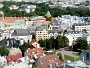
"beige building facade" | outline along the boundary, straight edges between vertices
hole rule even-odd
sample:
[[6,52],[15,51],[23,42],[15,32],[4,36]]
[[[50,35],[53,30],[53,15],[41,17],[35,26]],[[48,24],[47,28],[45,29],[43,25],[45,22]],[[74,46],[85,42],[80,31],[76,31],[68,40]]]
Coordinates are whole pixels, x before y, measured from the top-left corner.
[[[54,27],[50,26],[39,26],[36,30],[36,39],[38,42],[41,38],[43,40],[51,38],[53,35],[54,37],[55,40],[57,36],[61,34],[61,31],[59,30],[53,30],[52,28]],[[50,29],[50,28],[51,28],[52,29]]]
[[48,33],[47,26],[39,26],[41,27],[37,28],[36,33],[36,39],[38,42],[41,38],[42,39],[44,40],[48,38]]

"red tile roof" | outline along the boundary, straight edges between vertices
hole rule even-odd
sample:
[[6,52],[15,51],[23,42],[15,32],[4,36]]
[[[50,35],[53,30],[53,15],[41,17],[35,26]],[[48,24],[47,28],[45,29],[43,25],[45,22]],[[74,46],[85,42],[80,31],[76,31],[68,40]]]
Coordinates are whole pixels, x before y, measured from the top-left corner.
[[52,22],[48,21],[45,21],[41,24],[47,25],[45,24],[50,24]]
[[[4,19],[5,23],[11,23],[15,21],[16,20],[27,20],[25,19],[30,20],[30,18],[28,17],[5,17]],[[46,21],[46,18],[42,18],[40,19],[36,19],[32,21],[34,21],[45,20]],[[3,21],[3,17],[0,17],[0,21]],[[48,24],[49,22],[45,22],[42,24]],[[53,16],[52,18],[52,22],[54,20]]]
[[39,43],[35,40],[32,40],[28,48],[32,49],[37,47],[33,46],[33,45],[36,41],[37,45]]
[[[53,66],[52,67],[52,68],[56,68],[57,64],[58,66],[63,64],[63,61],[62,63],[56,54],[51,54],[53,55],[48,55],[43,57],[38,60],[38,66],[36,68],[40,68],[42,66],[42,68],[50,68],[49,65]],[[39,67],[39,66],[40,66],[40,67]]]
[[[4,19],[5,23],[11,23],[15,21],[16,20],[27,20],[25,19],[29,20],[31,18],[27,17],[23,18],[25,17],[5,17]],[[4,18],[0,17],[0,21],[3,21],[3,19]]]
[[36,48],[32,45],[29,45],[28,48],[32,49]]
[[39,19],[35,19],[31,21],[34,21],[45,20],[47,19],[45,18],[41,18]]
[[7,62],[15,61],[23,56],[21,55],[23,54],[19,53],[17,54],[6,56]]
[[42,48],[40,47],[41,48],[36,48],[32,49],[28,48],[27,53],[28,51],[28,56],[30,59],[34,58],[34,55],[38,53],[38,54],[42,54],[43,56],[43,52],[44,53]]
[[33,39],[30,44],[31,45],[36,42],[37,42],[37,41]]
[[43,66],[41,65],[38,66],[34,68],[43,68]]

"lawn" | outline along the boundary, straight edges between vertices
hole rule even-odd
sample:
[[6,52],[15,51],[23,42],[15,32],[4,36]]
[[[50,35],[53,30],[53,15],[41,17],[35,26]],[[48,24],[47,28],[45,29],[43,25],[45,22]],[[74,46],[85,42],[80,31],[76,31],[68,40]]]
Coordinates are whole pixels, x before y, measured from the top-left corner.
[[80,56],[80,53],[71,53],[76,56]]
[[64,55],[64,60],[68,60],[73,61],[76,59],[76,60],[78,59],[68,55]]

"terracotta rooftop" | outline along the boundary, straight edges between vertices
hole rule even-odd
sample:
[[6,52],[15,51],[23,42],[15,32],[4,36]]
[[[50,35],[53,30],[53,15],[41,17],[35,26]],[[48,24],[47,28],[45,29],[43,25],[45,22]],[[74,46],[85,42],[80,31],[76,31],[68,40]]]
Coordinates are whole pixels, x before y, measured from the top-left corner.
[[52,22],[48,21],[45,21],[41,24],[47,25],[45,24],[50,24]]
[[38,54],[42,55],[40,54],[44,55],[42,54],[44,53],[42,48],[40,47],[41,48],[37,48],[31,49],[29,47],[27,51],[29,59],[31,56],[31,60],[32,59],[34,55],[38,53]]
[[38,41],[35,40],[32,40],[30,44],[32,44]]
[[[43,57],[38,60],[38,66],[36,68],[40,68],[42,66],[42,68],[50,68],[50,66],[53,68],[57,68],[55,67],[63,64],[63,61],[62,63],[56,54],[51,54],[53,55],[48,55]],[[40,67],[39,67],[39,66],[40,66]]]
[[43,68],[43,66],[41,65],[38,66],[34,68]]
[[[16,20],[27,20],[25,19],[30,20],[30,18],[28,17],[5,17],[4,19],[5,23],[11,23],[15,21]],[[47,19],[45,18],[39,18],[32,20],[35,21],[44,20],[45,22],[42,23],[44,24],[49,24],[50,22],[45,20]],[[3,17],[0,17],[0,21],[3,21]],[[52,18],[52,22],[54,20],[53,16]]]
[[45,20],[46,20],[46,18],[42,18],[40,19],[35,19],[31,21],[34,21]]
[[32,49],[37,47],[33,46],[38,44],[39,43],[35,40],[32,40],[30,43],[28,48]]
[[[5,17],[4,19],[5,23],[11,23],[15,21],[16,20],[27,20],[25,19],[29,20],[31,18],[27,17]],[[3,21],[3,19],[4,18],[0,17],[0,21]]]

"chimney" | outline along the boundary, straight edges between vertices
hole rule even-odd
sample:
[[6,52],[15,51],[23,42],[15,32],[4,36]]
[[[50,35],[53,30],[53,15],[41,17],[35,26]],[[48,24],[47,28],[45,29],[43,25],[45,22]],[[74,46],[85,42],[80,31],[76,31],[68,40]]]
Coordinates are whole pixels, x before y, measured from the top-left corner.
[[34,55],[34,52],[31,53]]
[[37,49],[37,45],[36,43],[36,47]]
[[[83,60],[84,63],[84,56],[82,56]],[[90,58],[89,57],[89,59],[90,59]]]
[[6,59],[6,56],[3,57]]
[[43,63],[40,64],[43,65]]
[[58,66],[58,64],[59,63],[55,62],[55,65]]
[[9,38],[11,38],[11,33],[9,33]]
[[39,52],[40,51],[37,51],[37,55]]
[[11,40],[11,44],[13,45],[13,40]]
[[52,68],[52,64],[49,64],[49,68]]
[[65,68],[65,63],[64,61],[63,68]]
[[39,57],[42,58],[42,56]]
[[9,42],[8,40],[6,45],[9,46]]
[[14,42],[15,43],[16,43],[15,39]]

